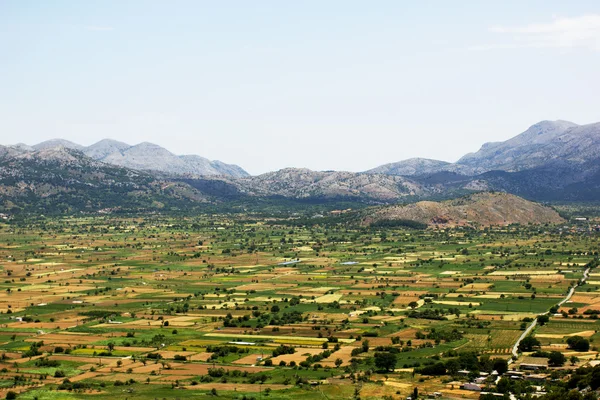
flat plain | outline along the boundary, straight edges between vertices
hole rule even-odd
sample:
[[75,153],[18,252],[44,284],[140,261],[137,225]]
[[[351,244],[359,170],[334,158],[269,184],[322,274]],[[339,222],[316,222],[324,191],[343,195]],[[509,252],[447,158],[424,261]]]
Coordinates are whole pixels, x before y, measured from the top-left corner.
[[[274,399],[403,398],[414,393],[443,393],[443,397],[478,398],[480,393],[462,389],[458,371],[451,371],[448,362],[454,360],[459,369],[491,372],[491,363],[498,359],[511,360],[511,350],[528,324],[555,306],[547,321],[535,327],[531,335],[540,341],[539,351],[557,351],[572,359],[559,370],[574,369],[598,358],[600,279],[594,269],[597,265],[599,242],[597,233],[561,226],[510,226],[477,230],[468,228],[440,229],[375,228],[317,224],[298,226],[285,219],[224,215],[178,218],[156,217],[126,217],[52,218],[1,224],[0,235],[0,396],[12,391],[21,399],[158,398],[270,398]],[[591,344],[589,351],[575,351],[566,344],[570,336],[585,337]],[[444,373],[434,375],[424,367],[446,362]],[[555,307],[578,282],[573,296],[560,307]],[[587,282],[582,282],[587,268],[593,272]],[[392,362],[385,363],[385,354],[392,354]]]

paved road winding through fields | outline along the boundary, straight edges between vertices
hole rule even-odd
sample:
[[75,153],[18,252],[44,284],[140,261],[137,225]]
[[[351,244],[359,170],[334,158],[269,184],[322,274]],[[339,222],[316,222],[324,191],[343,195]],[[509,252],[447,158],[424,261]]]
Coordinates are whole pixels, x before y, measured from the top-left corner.
[[[530,334],[537,324],[537,317],[526,329],[523,333],[518,339],[512,349],[512,353],[515,359],[511,358],[508,362],[509,365],[513,363],[518,357],[518,347],[521,341]],[[581,281],[575,286],[571,287],[565,298],[557,304],[559,307],[568,301],[569,301],[575,292],[576,288],[582,285],[588,278],[591,267],[589,267],[584,271],[584,275]],[[537,316],[549,314],[549,311],[541,313]]]

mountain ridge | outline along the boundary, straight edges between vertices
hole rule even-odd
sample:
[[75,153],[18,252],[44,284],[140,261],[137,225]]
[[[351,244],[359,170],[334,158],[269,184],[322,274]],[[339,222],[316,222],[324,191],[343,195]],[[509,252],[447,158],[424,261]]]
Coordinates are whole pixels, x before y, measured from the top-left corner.
[[511,172],[517,172],[542,166],[550,161],[561,160],[567,160],[574,163],[584,163],[596,157],[600,150],[600,123],[595,123],[580,125],[564,120],[550,121],[546,120],[538,122],[519,134],[503,142],[485,142],[477,152],[467,153],[454,163],[449,163],[437,160],[413,158],[380,166],[364,172],[371,173],[385,173],[395,175],[417,176],[445,171],[458,173],[472,176],[496,170]]
[[20,151],[33,152],[55,147],[63,147],[79,151],[96,160],[124,167],[148,171],[154,171],[169,174],[210,175],[226,175],[236,177],[250,176],[247,172],[239,166],[205,158],[197,155],[185,155],[179,156],[158,145],[148,142],[143,142],[136,145],[132,145],[111,139],[103,139],[89,146],[85,146],[63,139],[51,139],[31,146],[22,143],[8,147]]
[[[530,200],[543,201],[558,201],[597,200],[600,196],[600,123],[579,125],[566,121],[543,121],[533,125],[520,134],[504,142],[484,143],[478,152],[467,154],[456,163],[417,158],[389,164],[365,172],[329,171],[315,171],[305,168],[286,168],[251,177],[240,167],[192,155],[178,156],[158,145],[146,142],[131,146],[122,142],[106,139],[86,147],[56,138],[30,147],[26,145],[0,146],[0,177],[5,183],[0,193],[19,193],[12,185],[26,185],[26,181],[42,182],[49,187],[60,187],[68,191],[69,175],[75,182],[83,182],[82,190],[97,185],[108,190],[115,180],[110,176],[131,177],[125,182],[132,187],[135,182],[132,170],[147,183],[145,193],[149,196],[155,194],[165,202],[171,201],[149,187],[160,187],[159,181],[192,199],[221,203],[234,200],[239,202],[281,198],[329,202],[341,200],[365,204],[387,204],[428,199],[445,199],[474,192],[489,191],[508,192]],[[93,168],[103,172],[98,176],[107,176],[106,182],[100,182],[90,173]],[[91,175],[82,177],[77,173],[77,164]],[[34,201],[37,192],[32,192],[30,200]],[[52,163],[52,174],[47,173]],[[24,171],[25,165],[33,169]]]
[[15,213],[23,212],[35,214],[88,212],[96,213],[106,209],[116,210],[123,209],[150,211],[173,208],[183,208],[207,202],[206,196],[186,185],[158,180],[150,173],[120,167],[98,161],[84,155],[81,151],[60,146],[44,148],[34,152],[4,151],[6,146],[0,146],[0,209]]

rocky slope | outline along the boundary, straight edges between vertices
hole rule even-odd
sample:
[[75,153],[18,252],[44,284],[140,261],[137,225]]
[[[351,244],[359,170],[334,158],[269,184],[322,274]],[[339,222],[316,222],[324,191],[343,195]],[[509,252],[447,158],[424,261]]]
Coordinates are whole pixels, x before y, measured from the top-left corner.
[[450,227],[455,226],[472,226],[477,227],[497,225],[522,224],[552,224],[564,222],[557,212],[550,208],[507,193],[497,193],[483,192],[451,200],[441,202],[423,201],[407,205],[382,207],[374,211],[368,211],[366,215],[362,215],[361,224],[366,225],[392,221],[415,221],[432,226]]
[[437,193],[446,193],[458,190],[491,190],[504,191],[535,200],[544,201],[567,200],[597,200],[600,196],[600,123],[579,126],[567,121],[543,121],[532,126],[524,132],[504,142],[486,143],[478,152],[465,155],[457,163],[451,164],[434,160],[412,159],[375,168],[368,173],[378,172],[408,176],[415,182]]
[[410,176],[429,174],[445,171],[451,172],[468,173],[472,171],[469,168],[443,161],[421,158],[413,158],[394,163],[385,164],[367,171],[365,173]]
[[204,193],[219,198],[226,199],[239,199],[243,197],[282,197],[294,199],[333,200],[347,200],[368,203],[387,203],[409,198],[416,198],[428,195],[434,191],[425,186],[404,177],[379,174],[360,174],[349,172],[325,171],[315,171],[299,168],[288,168],[256,176],[236,179],[223,176],[179,179]]
[[102,160],[114,153],[119,153],[126,150],[132,146],[125,143],[117,141],[110,139],[104,139],[83,149],[83,153],[92,158],[98,160]]
[[332,198],[336,197],[359,198],[381,201],[394,201],[407,196],[419,196],[427,194],[425,188],[404,177],[373,174],[360,174],[349,172],[327,171],[329,172],[313,171],[308,169],[289,168],[253,177],[241,179],[235,182],[242,192],[256,196],[279,196],[297,198]]
[[467,154],[454,164],[441,161],[425,159],[411,159],[381,166],[368,171],[368,173],[383,173],[397,175],[418,176],[443,172],[453,172],[472,176],[492,171],[501,171],[514,172],[543,167],[555,161],[566,162],[573,164],[582,164],[597,158],[600,151],[600,123],[581,125],[566,121],[542,121],[532,126],[522,133],[504,142],[485,143],[478,152]]
[[11,146],[14,150],[27,151],[34,151],[58,147],[62,147],[81,151],[88,156],[96,160],[132,169],[161,172],[165,174],[184,175],[222,175],[234,177],[243,177],[250,175],[238,165],[227,164],[220,161],[214,161],[195,155],[188,155],[178,156],[155,144],[145,142],[134,146],[121,142],[109,139],[102,140],[90,146],[85,147],[69,141],[60,139],[54,139],[31,146],[20,144]]
[[557,160],[575,163],[583,163],[597,157],[600,147],[600,123],[579,126],[567,121],[543,121],[532,126],[528,130],[505,142],[484,144],[478,152],[465,155],[456,164],[466,166],[480,173],[495,170],[500,170],[512,172],[540,167]]
[[91,159],[79,151],[62,147],[50,147],[35,151],[20,151],[1,146],[0,151],[0,209],[13,213],[25,212],[39,214],[74,213],[79,211],[96,212],[106,209],[121,210],[129,209],[141,211],[148,210],[183,209],[208,200],[200,192],[182,183],[160,181],[148,173],[114,166]]
[[219,161],[212,161],[196,155],[188,155],[178,156],[159,146],[148,142],[144,142],[137,145],[124,148],[118,148],[106,155],[96,159],[112,164],[140,170],[156,171],[169,174],[208,175],[222,175],[234,177],[242,177],[250,175],[237,165],[226,164]]
[[[32,150],[36,151],[58,147],[62,147],[70,149],[81,150],[85,147],[67,140],[61,139],[52,139],[32,146],[30,146]],[[20,144],[23,151],[27,145]]]

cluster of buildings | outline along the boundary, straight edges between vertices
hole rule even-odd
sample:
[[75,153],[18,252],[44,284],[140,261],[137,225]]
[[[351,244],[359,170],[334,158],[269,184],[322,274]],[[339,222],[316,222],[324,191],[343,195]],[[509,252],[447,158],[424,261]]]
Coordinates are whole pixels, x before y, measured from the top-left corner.
[[[501,375],[494,371],[490,374],[484,372],[480,372],[480,376],[467,383],[457,382],[450,382],[454,385],[460,384],[461,389],[495,395],[502,398],[503,394],[487,392],[483,391],[487,385],[493,384],[497,384],[499,380],[503,377],[513,380],[523,380],[535,383],[541,383],[545,382],[549,375],[540,372],[548,369],[548,359],[540,357],[523,357],[519,365],[519,369],[512,369]],[[542,386],[534,386],[535,392],[531,395],[538,397],[546,394]],[[458,373],[466,376],[470,375],[470,371],[462,370]]]

